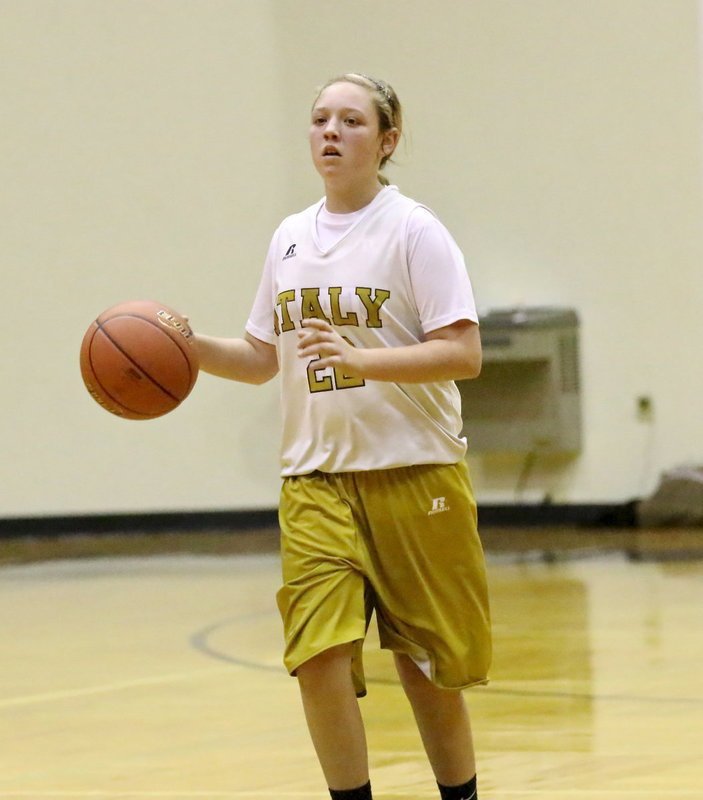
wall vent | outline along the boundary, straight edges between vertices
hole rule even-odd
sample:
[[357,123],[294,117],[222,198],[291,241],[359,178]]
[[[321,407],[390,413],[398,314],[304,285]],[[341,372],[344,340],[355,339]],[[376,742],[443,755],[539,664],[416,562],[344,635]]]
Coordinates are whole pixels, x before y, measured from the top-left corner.
[[480,318],[483,353],[483,369],[479,379],[456,382],[461,393],[464,430],[471,452],[578,452],[581,448],[581,414],[578,316],[574,310],[549,307],[528,308],[496,310]]

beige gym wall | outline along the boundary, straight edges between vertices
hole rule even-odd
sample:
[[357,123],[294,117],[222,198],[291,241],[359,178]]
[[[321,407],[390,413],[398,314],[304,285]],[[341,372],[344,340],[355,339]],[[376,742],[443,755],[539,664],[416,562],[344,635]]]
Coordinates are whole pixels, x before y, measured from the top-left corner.
[[[237,336],[243,328],[271,232],[282,215],[315,201],[321,189],[306,152],[307,112],[314,88],[329,76],[353,68],[385,77],[395,85],[405,106],[409,135],[389,176],[406,192],[434,208],[465,250],[480,308],[546,304],[574,306],[581,317],[585,451],[575,459],[539,460],[522,500],[551,495],[556,502],[618,502],[650,491],[661,469],[701,458],[703,431],[700,412],[703,280],[698,3],[694,0],[369,0],[335,6],[316,0],[0,0],[1,212],[0,256],[3,273],[3,394],[0,517],[126,511],[274,507],[277,497],[278,382],[251,388],[203,376],[183,408],[160,420],[136,424],[111,417],[94,404],[81,385],[76,358],[83,331],[100,310],[121,300],[153,296],[182,310],[202,332]],[[521,459],[470,457],[480,501],[513,501]],[[652,396],[655,414],[648,422],[636,417],[637,396]]]

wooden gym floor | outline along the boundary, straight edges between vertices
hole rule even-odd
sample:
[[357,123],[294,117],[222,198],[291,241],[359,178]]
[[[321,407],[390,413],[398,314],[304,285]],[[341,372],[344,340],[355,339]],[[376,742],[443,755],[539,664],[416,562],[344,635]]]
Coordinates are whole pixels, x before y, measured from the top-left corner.
[[[250,533],[0,540],[0,799],[195,800],[328,797],[307,736],[295,683],[280,667],[281,635],[273,597],[279,582],[275,530]],[[495,655],[491,686],[467,691],[476,737],[481,800],[614,800],[703,798],[703,531],[597,531],[505,529],[484,531],[493,602]],[[371,638],[365,651],[370,694],[361,702],[367,724],[375,796],[381,800],[436,798],[433,781],[388,655]]]

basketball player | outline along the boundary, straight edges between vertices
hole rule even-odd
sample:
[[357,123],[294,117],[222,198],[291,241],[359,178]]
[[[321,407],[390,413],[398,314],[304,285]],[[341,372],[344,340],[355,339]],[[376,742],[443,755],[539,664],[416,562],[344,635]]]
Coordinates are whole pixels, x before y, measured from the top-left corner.
[[327,83],[314,101],[309,136],[313,163],[323,180],[326,197],[309,208],[284,220],[273,236],[256,299],[242,340],[197,336],[202,369],[223,377],[260,384],[281,371],[283,411],[281,525],[283,585],[277,598],[285,629],[287,670],[298,679],[308,726],[332,799],[368,800],[372,797],[363,724],[357,698],[366,694],[361,649],[371,614],[375,611],[382,647],[392,650],[400,680],[408,697],[443,800],[476,800],[476,771],[470,724],[461,689],[486,682],[491,648],[484,560],[476,529],[476,508],[465,462],[458,392],[453,380],[478,376],[482,352],[474,302],[462,255],[450,235],[432,213],[388,184],[378,173],[395,151],[402,128],[401,108],[395,92],[386,82],[350,73]]

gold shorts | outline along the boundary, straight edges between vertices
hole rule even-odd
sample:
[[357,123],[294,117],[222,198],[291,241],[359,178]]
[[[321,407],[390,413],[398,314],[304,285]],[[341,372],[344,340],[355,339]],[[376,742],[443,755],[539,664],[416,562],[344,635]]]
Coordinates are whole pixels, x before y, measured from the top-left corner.
[[357,695],[366,693],[361,650],[372,614],[376,612],[381,647],[407,655],[421,665],[436,686],[455,689],[486,683],[491,656],[491,634],[484,557],[477,531],[476,506],[466,464],[423,465],[362,472],[320,473],[286,478],[283,483],[279,515],[282,534],[283,585],[276,598],[283,619],[286,644],[284,662],[290,674],[309,659],[333,646],[354,642],[353,674]]

